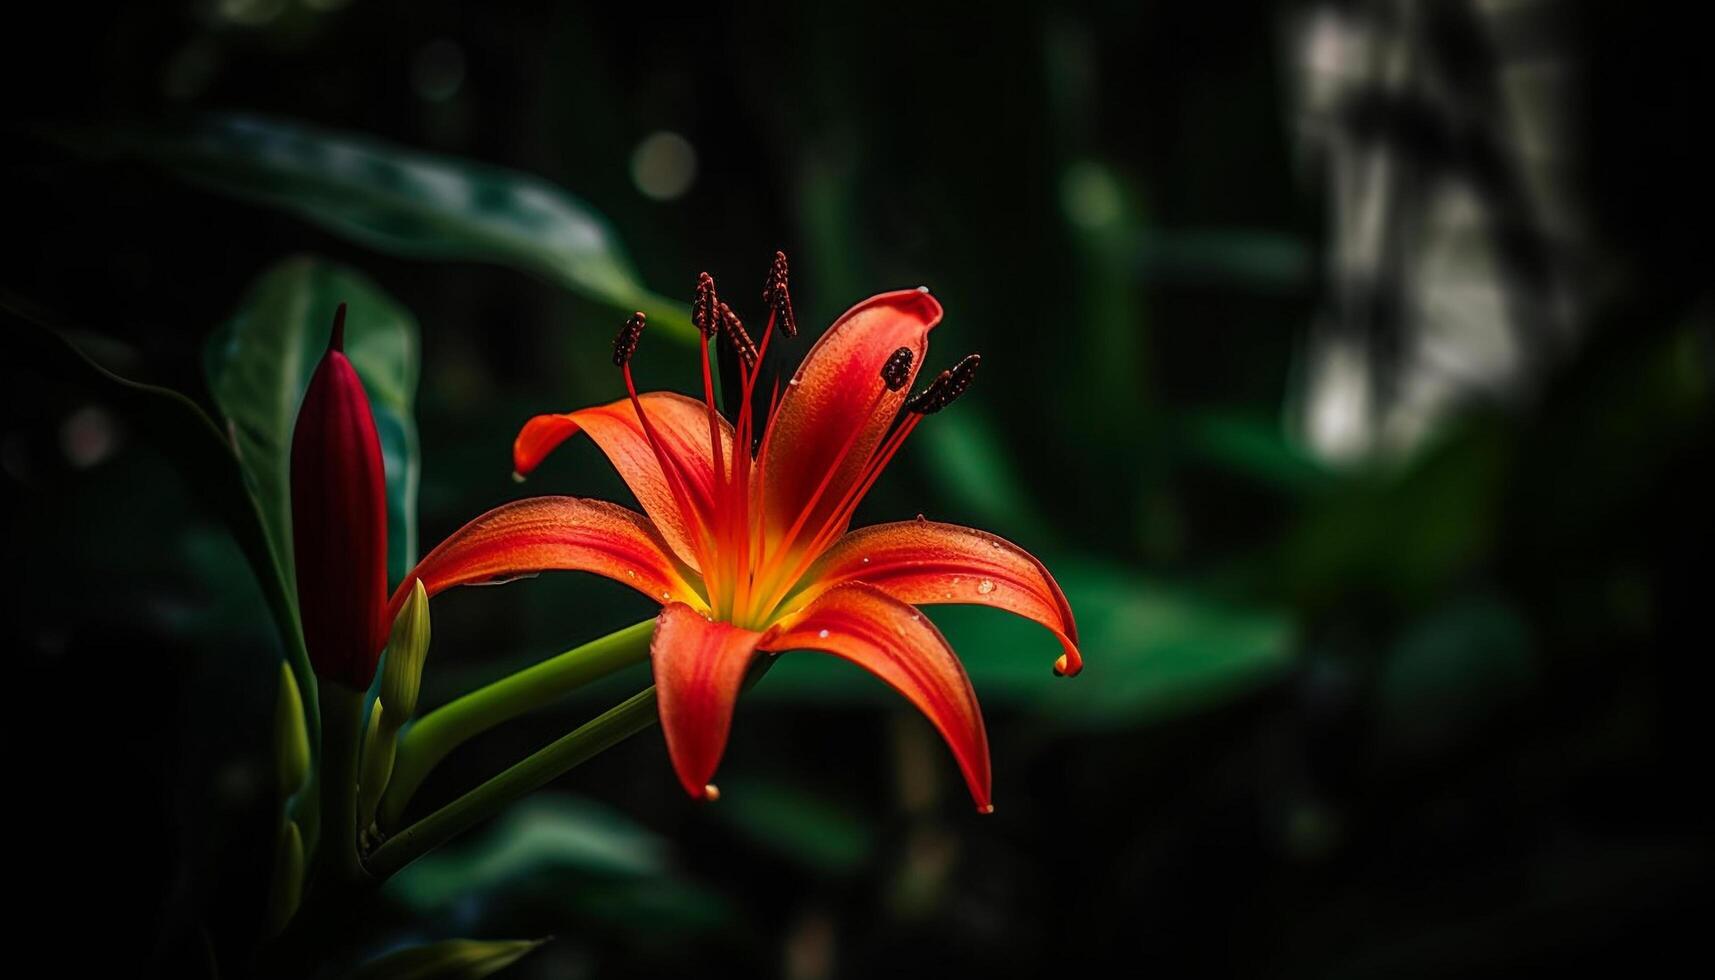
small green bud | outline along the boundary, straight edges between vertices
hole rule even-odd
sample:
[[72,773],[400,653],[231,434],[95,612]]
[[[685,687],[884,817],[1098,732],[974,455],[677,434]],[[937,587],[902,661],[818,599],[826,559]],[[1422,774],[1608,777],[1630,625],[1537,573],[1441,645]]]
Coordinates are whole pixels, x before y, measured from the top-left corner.
[[302,697],[291,666],[282,659],[275,711],[275,750],[279,797],[283,802],[303,789],[309,779],[311,754]]
[[384,708],[385,702],[378,698],[372,707],[367,733],[364,740],[358,798],[358,825],[360,832],[368,828],[374,821],[376,809],[391,775],[395,759],[398,727]]
[[430,642],[431,632],[427,594],[421,580],[415,580],[411,594],[403,605],[392,626],[382,678],[381,699],[389,708],[392,728],[396,730],[415,713],[423,667]]
[[301,834],[296,823],[289,820],[284,822],[278,839],[273,881],[269,898],[267,932],[269,936],[279,935],[290,921],[301,901],[304,876],[304,848]]

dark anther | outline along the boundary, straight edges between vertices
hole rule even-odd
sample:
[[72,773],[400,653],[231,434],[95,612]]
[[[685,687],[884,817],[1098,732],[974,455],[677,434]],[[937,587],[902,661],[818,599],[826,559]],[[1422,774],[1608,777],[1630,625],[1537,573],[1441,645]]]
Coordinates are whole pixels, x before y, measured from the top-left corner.
[[787,337],[794,337],[798,333],[791,303],[788,282],[788,264],[784,252],[777,251],[765,281],[762,299],[768,310],[775,314],[777,324]]
[[754,370],[758,359],[758,350],[739,318],[726,303],[722,302],[718,304],[718,320],[726,335],[733,345],[735,350],[744,361],[747,369]]
[[905,408],[909,411],[924,415],[933,414],[945,408],[969,389],[980,362],[980,355],[970,354],[963,359],[951,369],[943,371],[924,389],[906,402]]
[[899,391],[910,381],[910,371],[914,358],[913,350],[906,347],[899,347],[888,359],[882,368],[880,374],[889,391]]
[[951,371],[944,370],[932,380],[928,386],[909,398],[904,405],[907,411],[925,415],[939,411],[945,404],[942,395],[951,377]]
[[951,369],[951,375],[943,407],[950,404],[964,394],[971,386],[981,361],[980,354],[973,353],[966,356]]
[[635,312],[622,326],[615,338],[613,350],[613,364],[619,368],[627,365],[635,352],[646,324],[646,318],[644,312]]
[[714,280],[706,271],[699,275],[696,286],[692,309],[692,321],[695,327],[705,335],[712,337],[720,329],[719,314],[719,302],[716,296]]

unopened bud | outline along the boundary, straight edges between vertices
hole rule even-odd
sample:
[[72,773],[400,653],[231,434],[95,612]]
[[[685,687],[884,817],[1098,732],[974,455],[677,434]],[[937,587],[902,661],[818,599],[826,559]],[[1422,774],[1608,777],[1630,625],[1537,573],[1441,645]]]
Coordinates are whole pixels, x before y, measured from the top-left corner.
[[344,353],[345,306],[340,305],[329,346],[309,383],[293,429],[290,464],[293,549],[300,614],[306,647],[316,674],[358,692],[367,688],[372,680],[385,632],[387,536],[387,503],[383,461],[377,431],[366,393],[354,367]]
[[377,699],[372,707],[363,744],[358,797],[358,827],[366,830],[374,821],[376,810],[392,773],[397,748],[397,733],[403,718],[386,709],[385,699]]
[[290,664],[282,659],[277,693],[274,722],[275,734],[275,760],[279,799],[282,803],[303,789],[309,777],[311,763],[310,748],[301,693]]
[[398,728],[414,714],[419,694],[421,677],[431,638],[431,631],[428,596],[421,580],[416,580],[393,623],[385,657],[380,695],[382,703],[387,705],[392,727]]

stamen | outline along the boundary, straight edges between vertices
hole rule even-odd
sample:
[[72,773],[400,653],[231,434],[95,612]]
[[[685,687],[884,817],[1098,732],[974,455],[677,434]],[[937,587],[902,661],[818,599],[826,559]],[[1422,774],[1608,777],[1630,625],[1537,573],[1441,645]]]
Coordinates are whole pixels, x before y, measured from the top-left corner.
[[705,337],[713,336],[720,328],[718,305],[714,282],[707,271],[700,273],[696,284],[692,309],[692,323]]
[[615,338],[613,348],[613,362],[616,367],[627,367],[637,348],[646,324],[646,315],[639,310],[625,321]]
[[910,378],[910,371],[914,358],[914,352],[909,347],[899,347],[889,358],[882,368],[880,374],[889,391],[897,392],[907,384]]
[[745,364],[747,370],[754,371],[759,359],[758,350],[739,318],[725,302],[719,302],[717,314],[720,325],[733,344],[736,351]]
[[[627,392],[647,442],[660,467],[678,506],[687,529],[693,531],[701,525],[700,515],[691,505],[689,495],[675,466],[671,464],[660,439],[643,408],[632,375],[630,364],[646,325],[645,313],[638,311],[624,322],[614,341],[613,362],[621,369]],[[705,541],[692,540],[699,566],[707,566]]]
[[951,377],[951,370],[942,370],[930,383],[927,387],[908,398],[904,405],[906,412],[918,414],[930,414],[939,409],[927,407],[938,403]]
[[969,354],[951,369],[941,372],[926,389],[911,397],[904,405],[907,411],[923,415],[935,414],[950,405],[970,388],[981,360],[980,354]]
[[793,314],[788,283],[788,264],[784,251],[777,251],[772,265],[766,278],[762,296],[765,306],[773,313],[777,315],[780,328],[789,337],[795,337],[797,333],[797,325]]

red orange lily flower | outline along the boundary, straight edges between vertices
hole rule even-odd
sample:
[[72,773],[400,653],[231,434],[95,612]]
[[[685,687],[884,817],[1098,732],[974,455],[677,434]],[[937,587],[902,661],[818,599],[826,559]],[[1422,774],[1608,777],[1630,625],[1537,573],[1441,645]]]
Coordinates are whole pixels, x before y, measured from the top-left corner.
[[[794,333],[784,256],[778,255],[763,295],[770,314],[759,348],[703,275],[692,317],[702,333],[703,400],[663,391],[638,395],[629,364],[645,322],[641,313],[627,322],[614,347],[629,395],[611,404],[530,419],[515,440],[515,470],[525,475],[566,438],[583,431],[604,451],[642,505],[644,514],[605,501],[543,496],[506,504],[472,521],[429,554],[406,580],[421,579],[430,595],[456,585],[492,581],[552,568],[592,571],[633,587],[662,605],[650,648],[661,721],[677,777],[692,797],[709,798],[742,682],[758,654],[811,649],[839,656],[872,672],[921,709],[949,744],[980,811],[990,812],[990,763],[984,722],[967,675],[943,636],[914,607],[934,603],[971,603],[1003,608],[1049,627],[1064,647],[1055,672],[1070,675],[1082,668],[1073,615],[1059,586],[1037,558],[991,533],[920,519],[847,531],[855,507],[914,428],[966,389],[978,363],[973,354],[913,397],[908,394],[943,310],[925,288],[884,293],[861,302],[839,318],[811,350],[767,417],[754,458],[755,414],[751,406],[761,362],[776,331]],[[735,425],[716,411],[709,350],[718,336],[737,350],[743,398]]]

